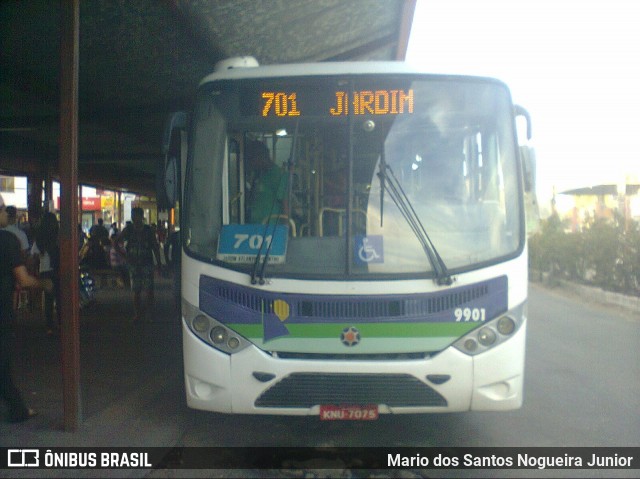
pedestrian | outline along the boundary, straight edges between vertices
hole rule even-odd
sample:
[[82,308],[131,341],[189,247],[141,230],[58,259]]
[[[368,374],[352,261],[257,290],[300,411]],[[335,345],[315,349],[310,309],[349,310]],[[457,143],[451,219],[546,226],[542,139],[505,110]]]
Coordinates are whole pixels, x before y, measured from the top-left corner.
[[121,243],[118,242],[118,235],[115,233],[111,235],[111,245],[109,249],[109,256],[111,269],[117,271],[119,276],[118,281],[120,287],[124,287],[128,281],[128,272],[126,260],[126,252]]
[[53,319],[54,301],[56,305],[57,319],[57,327],[59,327],[61,322],[60,307],[61,307],[59,269],[60,263],[58,233],[59,233],[59,226],[58,221],[54,213],[50,212],[45,212],[36,231],[35,240],[31,250],[32,257],[39,259],[39,274],[40,278],[48,278],[52,280],[53,284],[53,292],[45,292],[45,318],[48,335],[52,335],[55,327]]
[[[6,210],[8,218],[8,225],[2,229],[13,233],[19,241],[20,245],[20,251],[24,261],[28,260],[29,252],[29,241],[25,232],[17,225],[17,210],[15,206],[6,206]],[[18,287],[14,293],[13,303],[15,308],[19,308],[29,302],[21,303],[21,299],[20,288]]]
[[[12,295],[16,285],[25,288],[40,288],[50,292],[53,287],[51,279],[39,280],[28,274],[23,257],[20,253],[20,245],[18,239],[8,231],[0,230],[0,395],[9,407],[9,422],[22,422],[36,415],[36,411],[27,407],[18,388],[13,380],[11,355],[12,355],[15,320]],[[8,216],[2,196],[0,193],[0,228],[4,228],[8,223]]]
[[87,239],[87,237],[80,223],[78,223],[78,249],[80,252],[83,248]]
[[[130,284],[134,295],[134,321],[147,320],[146,315],[154,300],[154,255],[158,269],[161,269],[162,264],[159,247],[155,234],[151,226],[144,224],[144,214],[142,208],[136,206],[132,211],[132,223],[126,227],[117,238],[117,242],[124,242],[126,246],[126,258],[129,271]],[[146,294],[143,302],[142,295],[143,290]]]
[[79,255],[81,265],[89,268],[95,271],[109,269],[109,263],[108,254],[106,250],[110,245],[103,245],[102,238],[95,235],[90,235]]
[[100,243],[101,247],[103,248],[109,245],[109,234],[107,229],[104,225],[104,222],[102,218],[98,218],[98,223],[93,225],[90,229],[89,234],[90,238],[92,238]]
[[21,251],[25,258],[25,260],[28,255],[29,247],[29,241],[27,236],[25,232],[18,226],[17,221],[17,210],[15,206],[6,206],[6,210],[8,217],[8,225],[2,229],[4,229],[13,233],[18,239],[20,243]]

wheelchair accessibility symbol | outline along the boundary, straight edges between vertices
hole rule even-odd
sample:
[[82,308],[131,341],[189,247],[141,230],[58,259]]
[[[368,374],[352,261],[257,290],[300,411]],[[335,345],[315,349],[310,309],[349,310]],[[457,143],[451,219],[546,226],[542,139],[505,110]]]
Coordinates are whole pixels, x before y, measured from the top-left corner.
[[355,240],[355,244],[354,259],[357,264],[378,263],[384,263],[383,245],[383,236],[379,235],[369,235],[371,236],[356,235]]

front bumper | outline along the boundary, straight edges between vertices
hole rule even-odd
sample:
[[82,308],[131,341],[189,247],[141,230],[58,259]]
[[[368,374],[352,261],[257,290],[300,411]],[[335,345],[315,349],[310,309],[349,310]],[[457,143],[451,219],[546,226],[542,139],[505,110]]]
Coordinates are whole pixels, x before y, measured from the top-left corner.
[[380,413],[428,413],[476,410],[494,411],[515,409],[521,407],[522,399],[526,321],[508,341],[484,353],[471,357],[451,347],[427,359],[388,361],[281,359],[252,346],[232,355],[222,353],[196,337],[183,322],[183,339],[186,395],[188,407],[197,409],[229,413],[289,415],[319,415],[320,405],[362,405],[377,404]]

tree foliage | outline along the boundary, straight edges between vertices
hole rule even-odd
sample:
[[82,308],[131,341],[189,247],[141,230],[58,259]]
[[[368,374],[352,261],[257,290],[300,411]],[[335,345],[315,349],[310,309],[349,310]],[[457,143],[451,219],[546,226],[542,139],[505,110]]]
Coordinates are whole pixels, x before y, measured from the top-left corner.
[[545,278],[551,282],[564,279],[595,285],[607,290],[629,294],[640,295],[640,228],[637,222],[626,223],[620,216],[615,217],[614,221],[601,219],[589,220],[581,232],[568,232],[567,225],[557,216],[557,213],[542,221],[540,231],[529,239],[529,255],[530,269],[535,280]]

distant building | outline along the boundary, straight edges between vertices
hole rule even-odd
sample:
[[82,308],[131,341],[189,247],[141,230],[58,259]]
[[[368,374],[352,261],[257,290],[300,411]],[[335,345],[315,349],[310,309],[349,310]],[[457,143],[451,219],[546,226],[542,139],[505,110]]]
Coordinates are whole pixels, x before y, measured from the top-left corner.
[[570,220],[570,227],[573,232],[580,231],[586,223],[594,219],[613,220],[617,211],[624,218],[626,226],[631,220],[640,221],[640,183],[628,183],[623,185],[606,184],[580,188],[564,191],[559,194],[573,197],[574,203],[573,209],[563,214],[563,218]]

